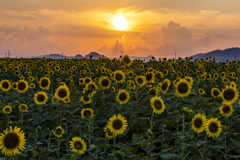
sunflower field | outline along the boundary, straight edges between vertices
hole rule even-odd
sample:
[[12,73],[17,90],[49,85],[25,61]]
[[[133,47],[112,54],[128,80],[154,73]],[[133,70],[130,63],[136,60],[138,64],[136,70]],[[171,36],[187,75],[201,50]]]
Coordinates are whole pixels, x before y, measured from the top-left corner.
[[215,57],[209,57],[200,60],[189,57],[174,59],[161,58],[157,61],[154,57],[147,63],[141,60],[131,60],[127,54],[118,58],[110,59],[103,57],[96,59],[69,59],[48,59],[44,58],[30,59],[0,59],[0,152],[0,159],[13,160],[75,160],[79,159],[92,160],[125,160],[159,160],[163,159],[178,160],[209,160],[240,159],[240,119],[239,86],[240,60],[216,63]]

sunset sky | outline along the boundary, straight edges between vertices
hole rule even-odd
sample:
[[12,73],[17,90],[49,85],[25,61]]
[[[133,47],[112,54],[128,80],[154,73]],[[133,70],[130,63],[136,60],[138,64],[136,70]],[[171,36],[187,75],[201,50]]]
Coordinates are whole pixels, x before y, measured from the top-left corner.
[[[123,0],[119,1],[101,0],[89,0],[85,1],[81,0],[43,0],[39,1],[31,0],[5,0],[0,2],[0,56],[4,56],[6,51],[11,50],[11,56],[34,56],[55,53],[63,53],[67,56],[74,56],[79,53],[83,56],[94,51],[102,55],[109,57],[119,57],[122,50],[124,55],[143,57],[150,55],[157,57],[175,58],[175,50],[178,56],[184,57],[193,55],[199,53],[205,53],[214,50],[235,47],[240,47],[240,0],[203,0],[199,1],[185,0]],[[113,24],[113,19],[119,15],[123,15],[128,23],[126,30],[121,31],[116,29]]]

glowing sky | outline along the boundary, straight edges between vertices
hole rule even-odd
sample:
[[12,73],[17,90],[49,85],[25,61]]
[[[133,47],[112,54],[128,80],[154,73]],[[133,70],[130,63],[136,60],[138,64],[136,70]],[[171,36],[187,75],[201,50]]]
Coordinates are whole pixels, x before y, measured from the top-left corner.
[[[222,49],[234,47],[240,47],[240,12],[239,8],[240,4],[240,0],[204,0],[200,1],[184,0],[127,0],[115,1],[103,0],[99,1],[93,0],[89,0],[85,1],[81,0],[43,0],[39,1],[27,0],[5,0],[0,2],[0,56],[4,56],[5,52],[10,49],[11,51],[11,56],[33,56],[54,53],[63,53],[68,56],[74,56],[79,53],[83,56],[93,51],[97,52],[108,57],[119,57],[122,50],[124,54],[132,56],[146,57],[151,54],[157,58],[162,57],[173,58],[176,50],[178,56],[184,57],[193,55],[199,53],[203,53],[218,49]],[[114,28],[112,21],[118,15],[124,16],[129,23],[126,31],[119,31]]]

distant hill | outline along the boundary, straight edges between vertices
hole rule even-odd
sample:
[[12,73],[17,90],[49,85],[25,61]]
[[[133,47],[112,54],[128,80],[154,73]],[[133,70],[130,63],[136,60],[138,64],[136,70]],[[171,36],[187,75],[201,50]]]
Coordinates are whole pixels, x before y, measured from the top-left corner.
[[[91,52],[87,55],[84,56],[86,57],[83,57],[89,59],[90,55],[92,55],[92,59],[98,59],[99,57],[103,57],[103,55],[98,54],[100,53],[95,52]],[[104,55],[104,57],[105,57],[105,56]]]
[[216,62],[226,62],[226,61],[228,58],[230,62],[231,61],[235,60],[235,52],[236,54],[236,59],[240,60],[240,48],[236,47],[232,47],[234,48],[228,48],[224,50],[216,50],[206,53],[199,53],[192,56],[188,56],[191,57],[193,57],[193,60],[196,59],[200,60],[202,57],[205,61],[206,57],[210,57],[211,56],[216,58]]

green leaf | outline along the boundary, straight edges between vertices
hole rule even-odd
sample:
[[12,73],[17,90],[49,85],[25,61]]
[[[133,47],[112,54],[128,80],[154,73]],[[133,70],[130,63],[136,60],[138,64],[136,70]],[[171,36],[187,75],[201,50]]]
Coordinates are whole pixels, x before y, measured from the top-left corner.
[[115,148],[116,147],[123,149],[127,149],[127,147],[124,143],[118,142],[120,143],[115,144]]
[[232,138],[230,138],[233,143],[240,147],[240,141],[236,140]]

